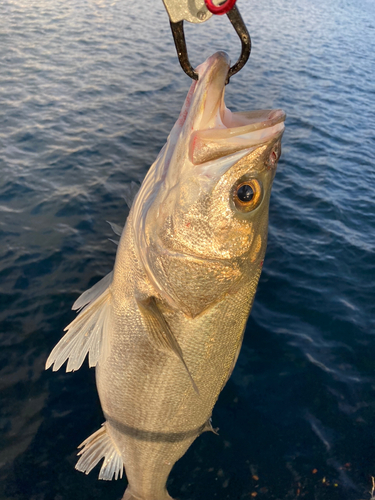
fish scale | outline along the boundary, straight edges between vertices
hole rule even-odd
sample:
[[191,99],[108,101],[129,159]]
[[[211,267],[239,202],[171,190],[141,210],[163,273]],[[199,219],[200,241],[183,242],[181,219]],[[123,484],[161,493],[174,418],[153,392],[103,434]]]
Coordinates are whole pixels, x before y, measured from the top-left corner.
[[279,109],[232,114],[224,105],[224,90],[229,67],[229,56],[219,51],[198,68],[199,80],[192,84],[182,111],[159,156],[150,169],[133,203],[119,242],[114,270],[80,297],[73,307],[81,310],[76,319],[66,328],[67,332],[51,353],[46,366],[57,370],[68,359],[67,370],[78,370],[87,354],[90,366],[96,366],[97,387],[105,419],[103,426],[82,443],[76,468],[86,474],[103,459],[99,479],[121,478],[124,468],[129,482],[123,500],[168,500],[166,482],[173,466],[202,432],[213,430],[210,421],[214,405],[233,370],[241,347],[246,322],[253,303],[267,244],[268,208],[272,184],[280,151],[280,141],[284,128],[285,114]]

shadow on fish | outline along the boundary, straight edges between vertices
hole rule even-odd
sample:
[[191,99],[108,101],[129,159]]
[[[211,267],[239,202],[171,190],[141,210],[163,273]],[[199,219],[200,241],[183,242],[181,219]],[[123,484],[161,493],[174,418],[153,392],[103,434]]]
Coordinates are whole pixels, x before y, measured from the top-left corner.
[[107,480],[122,478],[124,468],[129,482],[123,500],[169,500],[166,481],[173,466],[202,432],[212,429],[210,420],[214,404],[233,371],[241,347],[245,325],[253,303],[267,244],[268,210],[272,184],[281,150],[280,142],[284,127],[285,113],[280,110],[271,110],[231,113],[224,105],[224,93],[229,65],[228,55],[219,51],[198,67],[199,81],[192,84],[179,117],[158,157],[146,176],[133,204],[119,243],[114,270],[77,299],[72,308],[80,311],[48,358],[46,366],[57,370],[67,361],[67,371],[79,370],[87,354],[90,367],[95,365],[97,386],[105,421],[100,429],[82,443],[76,468],[87,474],[104,458],[98,478]]

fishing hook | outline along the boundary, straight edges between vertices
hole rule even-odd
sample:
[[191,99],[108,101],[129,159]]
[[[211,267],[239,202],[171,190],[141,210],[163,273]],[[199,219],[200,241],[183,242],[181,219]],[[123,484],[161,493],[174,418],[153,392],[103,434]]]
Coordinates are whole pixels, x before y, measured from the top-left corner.
[[[230,77],[240,71],[246,63],[249,58],[251,50],[251,38],[238,9],[234,2],[237,0],[228,0],[219,6],[215,6],[211,0],[205,0],[205,3],[209,11],[218,15],[228,14],[227,15],[241,41],[242,48],[241,50],[241,54],[238,60],[229,70],[226,83],[229,83]],[[183,26],[183,20],[176,22],[170,21],[171,29],[177,53],[181,67],[188,76],[195,80],[199,78],[198,74],[191,65],[188,56],[184,31]],[[218,9],[221,12],[213,12]],[[228,11],[229,6],[233,7]]]

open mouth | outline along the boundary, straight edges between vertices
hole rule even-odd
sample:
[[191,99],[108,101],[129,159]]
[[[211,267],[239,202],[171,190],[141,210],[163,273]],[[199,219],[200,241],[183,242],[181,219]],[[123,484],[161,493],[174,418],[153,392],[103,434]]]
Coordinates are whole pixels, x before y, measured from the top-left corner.
[[285,113],[280,110],[266,110],[235,113],[226,110],[226,119],[222,121],[225,128],[214,128],[196,131],[192,135],[190,143],[190,159],[193,164],[199,164],[238,152],[242,150],[258,146],[281,136],[284,130]]
[[198,69],[200,77],[194,91],[189,107],[189,112],[192,116],[192,131],[190,139],[189,156],[190,161],[196,165],[232,154],[242,150],[258,146],[281,136],[284,130],[285,113],[282,109],[270,110],[260,110],[244,112],[231,112],[225,105],[224,100],[225,84],[230,62],[226,53],[218,52],[212,56],[202,65]]

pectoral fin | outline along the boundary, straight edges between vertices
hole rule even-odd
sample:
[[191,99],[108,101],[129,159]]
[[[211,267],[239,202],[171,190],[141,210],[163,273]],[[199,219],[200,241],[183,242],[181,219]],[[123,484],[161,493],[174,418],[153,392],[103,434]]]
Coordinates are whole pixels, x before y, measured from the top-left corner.
[[145,301],[138,301],[138,305],[147,326],[151,341],[159,349],[169,351],[173,351],[183,364],[191,381],[195,391],[199,396],[199,391],[195,383],[184,359],[182,351],[172,331],[156,302],[155,297],[151,297]]

